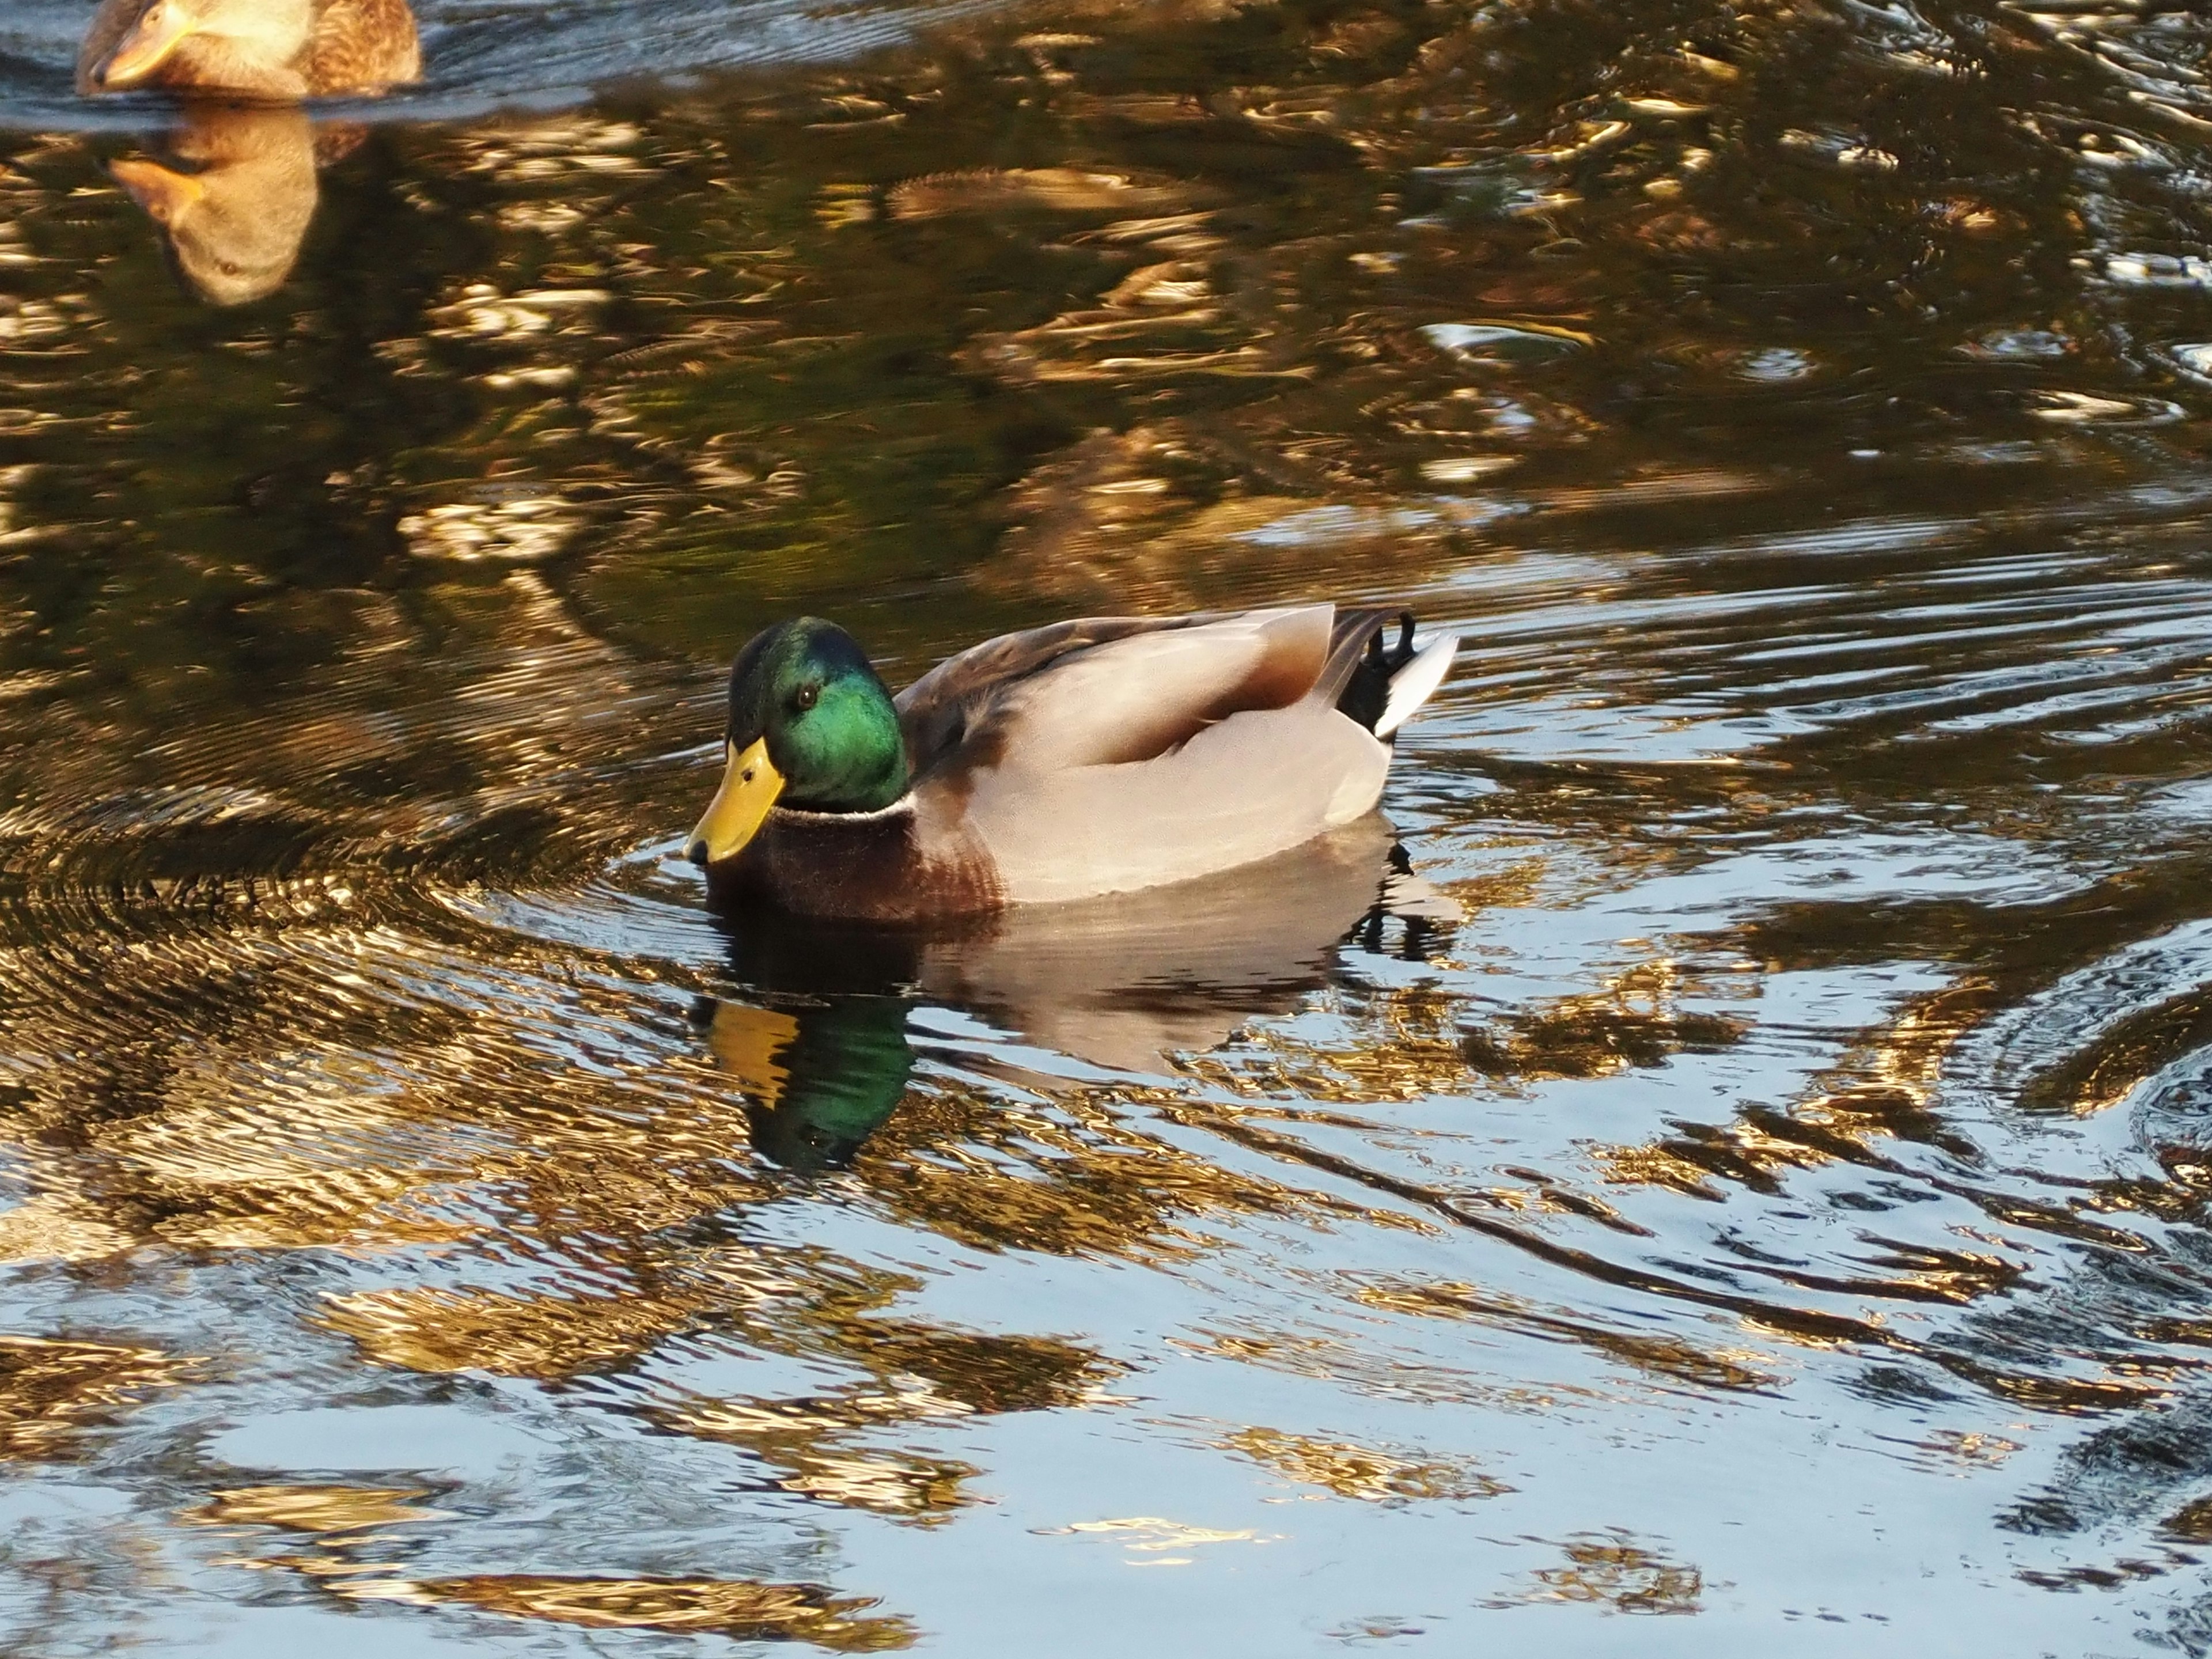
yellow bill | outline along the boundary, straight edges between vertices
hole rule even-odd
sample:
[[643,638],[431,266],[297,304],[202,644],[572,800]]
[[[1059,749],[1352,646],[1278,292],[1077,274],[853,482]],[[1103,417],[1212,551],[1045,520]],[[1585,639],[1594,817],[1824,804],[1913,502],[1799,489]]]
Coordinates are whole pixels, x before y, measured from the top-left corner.
[[127,88],[139,84],[161,67],[181,43],[193,33],[194,21],[183,7],[174,3],[156,3],[146,11],[107,60],[98,75],[100,84],[109,88]]
[[769,760],[764,737],[741,752],[726,743],[727,759],[723,780],[708,807],[686,842],[685,856],[702,866],[720,863],[740,852],[754,837],[785,787],[785,780]]
[[111,164],[111,173],[125,190],[158,223],[172,224],[205,194],[206,186],[198,176],[172,171],[149,161],[124,158]]

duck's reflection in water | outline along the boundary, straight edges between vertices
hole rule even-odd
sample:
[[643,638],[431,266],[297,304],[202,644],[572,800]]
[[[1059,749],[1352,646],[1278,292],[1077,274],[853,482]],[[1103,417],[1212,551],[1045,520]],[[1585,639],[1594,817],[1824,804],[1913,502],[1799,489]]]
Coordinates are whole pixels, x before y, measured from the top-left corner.
[[1413,933],[1457,913],[1451,902],[1407,873],[1387,823],[1373,817],[1278,858],[1200,882],[1078,904],[1017,908],[988,918],[926,931],[822,923],[750,910],[725,919],[738,997],[702,1000],[694,1011],[718,1064],[753,1098],[752,1137],[760,1152],[788,1168],[815,1170],[846,1164],[902,1102],[915,1065],[908,1017],[924,1006],[963,1011],[1034,1046],[1117,1072],[1170,1072],[1176,1057],[1215,1048],[1252,1018],[1285,1014],[1335,972],[1341,945],[1395,914]]
[[890,994],[828,997],[817,1006],[785,1010],[726,1001],[703,1001],[700,1010],[716,1060],[747,1092],[753,1146],[766,1158],[793,1170],[816,1170],[844,1165],[902,1100],[916,1058],[905,1029],[912,999]]
[[191,289],[212,306],[236,306],[264,298],[283,286],[297,260],[319,200],[318,161],[349,149],[355,134],[343,128],[324,135],[319,152],[315,126],[296,106],[186,105],[160,148],[164,159],[126,158],[111,164],[114,178],[158,225],[174,266]]

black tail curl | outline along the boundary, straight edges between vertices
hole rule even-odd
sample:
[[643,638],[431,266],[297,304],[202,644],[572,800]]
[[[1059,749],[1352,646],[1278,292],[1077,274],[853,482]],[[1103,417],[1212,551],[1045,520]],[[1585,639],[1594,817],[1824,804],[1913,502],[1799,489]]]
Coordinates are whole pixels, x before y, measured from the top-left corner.
[[1386,648],[1383,641],[1389,623],[1379,621],[1368,639],[1366,653],[1352,676],[1336,705],[1340,711],[1372,732],[1388,707],[1392,678],[1414,657],[1414,617],[1409,610],[1398,614],[1399,636],[1395,645]]

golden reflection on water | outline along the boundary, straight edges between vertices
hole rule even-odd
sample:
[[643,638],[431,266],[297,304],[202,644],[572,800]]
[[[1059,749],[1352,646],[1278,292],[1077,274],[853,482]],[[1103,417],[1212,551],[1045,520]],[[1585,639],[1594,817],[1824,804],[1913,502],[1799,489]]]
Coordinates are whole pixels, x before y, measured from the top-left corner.
[[1493,1598],[1485,1605],[1498,1607],[1548,1603],[1601,1604],[1621,1613],[1684,1614],[1700,1613],[1705,1588],[1703,1575],[1696,1567],[1674,1562],[1616,1532],[1587,1534],[1565,1540],[1559,1546],[1568,1561],[1565,1565],[1532,1571],[1529,1587]]
[[65,1457],[80,1434],[112,1421],[155,1391],[187,1383],[202,1369],[203,1361],[155,1351],[86,1342],[11,1336],[0,1339],[0,1456],[13,1460]]
[[[2207,1164],[2189,1127],[2204,1004],[2185,952],[2070,1025],[2069,977],[2201,910],[2203,872],[2146,827],[2198,767],[2203,556],[2191,268],[2155,205],[2191,153],[1998,46],[1938,82],[1912,19],[1793,8],[1235,10],[964,24],[904,54],[545,115],[313,136],[296,111],[198,116],[135,160],[86,135],[16,143],[0,180],[0,727],[10,741],[0,904],[8,1261],[51,1334],[0,1344],[0,1436],[15,1462],[86,1463],[212,1538],[276,1528],[325,1600],[484,1613],[558,1632],[707,1633],[864,1652],[969,1635],[813,1581],[812,1564],[696,1559],[740,1520],[817,1553],[824,1581],[868,1586],[878,1537],[963,1555],[996,1516],[1112,1561],[1243,1575],[1256,1643],[1341,1590],[1297,1553],[1321,1534],[1367,1578],[1416,1569],[1373,1532],[1483,1505],[1440,1601],[1731,1617],[1698,1483],[1715,1436],[1791,1489],[1810,1420],[1843,1504],[1856,1429],[1987,1498],[2146,1434],[2127,1514],[2202,1541],[2187,1431],[2208,1327],[2190,1310]],[[1471,634],[1467,675],[1404,746],[1393,792],[1417,878],[1343,848],[1245,891],[866,949],[713,927],[665,850],[714,729],[715,662],[769,614],[849,613],[898,676],[993,629],[1074,609],[1190,606],[1335,592],[1403,595]],[[285,1392],[543,1420],[636,1432],[623,1478],[588,1471],[604,1530],[510,1520],[544,1476],[241,1473],[222,1439]],[[623,1559],[609,1536],[667,1468],[713,1508]],[[231,263],[238,310],[204,313],[158,270],[131,192],[165,210],[187,282]],[[215,1286],[245,1380],[209,1389],[197,1315]],[[1594,1478],[1589,1447],[1649,1459],[1677,1513]],[[1942,1540],[1994,1582],[2034,1547],[1996,1526]],[[1091,1503],[1096,1445],[1142,1454],[1129,1499]],[[2038,16],[2051,54],[2140,71]],[[1529,1538],[1518,1504],[1576,1507]]]
[[965,1486],[984,1472],[966,1462],[858,1443],[871,1431],[972,1414],[975,1408],[918,1380],[890,1392],[860,1389],[787,1401],[686,1401],[656,1409],[656,1420],[674,1431],[744,1447],[776,1473],[774,1484],[787,1492],[835,1504],[930,1525],[975,1500]]
[[529,1296],[433,1289],[366,1292],[331,1300],[319,1316],[319,1322],[358,1343],[366,1357],[380,1364],[432,1374],[471,1371],[550,1380],[606,1368],[649,1348],[689,1325],[710,1300],[649,1297],[634,1291],[623,1297]]
[[604,1629],[637,1629],[718,1635],[744,1641],[796,1639],[833,1653],[897,1651],[913,1644],[917,1634],[907,1619],[869,1614],[877,1603],[866,1598],[836,1597],[814,1586],[712,1580],[587,1578],[517,1574],[441,1578],[368,1576],[367,1571],[326,1581],[335,1592],[352,1601],[471,1608],[508,1616]]
[[1607,1329],[1585,1321],[1544,1311],[1467,1285],[1440,1282],[1407,1285],[1385,1282],[1361,1284],[1355,1294],[1368,1305],[1425,1316],[1482,1321],[1578,1343],[1658,1379],[1706,1389],[1760,1390],[1777,1389],[1787,1380],[1769,1355],[1750,1349],[1698,1346],[1676,1337]]
[[[1054,1113],[1008,1114],[1002,1102],[979,1090],[944,1091],[913,1103],[885,1143],[886,1157],[869,1170],[872,1188],[891,1213],[976,1247],[1158,1259],[1194,1256],[1212,1243],[1202,1224],[1298,1210],[1310,1201],[1292,1187],[1223,1167],[1203,1157],[1163,1143],[1129,1125],[1113,1097],[1092,1102],[1080,1094],[1061,1097]],[[910,1135],[912,1152],[903,1157],[890,1150]]]
[[1514,1490],[1510,1485],[1471,1468],[1399,1455],[1378,1449],[1255,1426],[1231,1431],[1215,1443],[1224,1449],[1237,1452],[1302,1486],[1318,1488],[1337,1497],[1377,1503],[1422,1501],[1465,1502],[1496,1497]]
[[184,1512],[184,1519],[211,1527],[275,1527],[319,1534],[343,1534],[383,1526],[406,1525],[453,1518],[448,1513],[419,1504],[416,1501],[429,1495],[422,1490],[337,1486],[263,1486],[216,1491],[207,1503]]

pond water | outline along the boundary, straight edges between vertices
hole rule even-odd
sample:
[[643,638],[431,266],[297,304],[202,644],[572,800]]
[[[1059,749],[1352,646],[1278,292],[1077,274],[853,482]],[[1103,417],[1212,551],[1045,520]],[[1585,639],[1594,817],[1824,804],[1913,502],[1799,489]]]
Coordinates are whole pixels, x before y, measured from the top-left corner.
[[[70,92],[82,4],[12,0],[0,54],[0,1647],[45,1659],[83,1654],[1326,1653],[2212,1653],[2212,25],[2179,6],[1772,0],[1167,0],[1127,7],[421,0],[427,80],[379,102],[248,112]],[[1458,674],[1403,738],[1380,827],[1217,884],[948,940],[716,921],[679,843],[714,782],[724,665],[754,628],[801,611],[844,620],[901,681],[975,638],[1062,616],[1307,599],[1400,601],[1467,637]],[[130,188],[149,159],[198,173],[224,228],[172,247]]]

